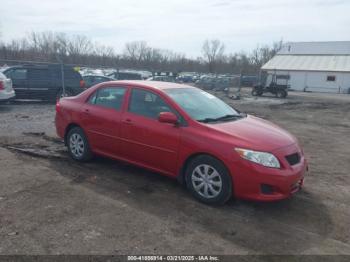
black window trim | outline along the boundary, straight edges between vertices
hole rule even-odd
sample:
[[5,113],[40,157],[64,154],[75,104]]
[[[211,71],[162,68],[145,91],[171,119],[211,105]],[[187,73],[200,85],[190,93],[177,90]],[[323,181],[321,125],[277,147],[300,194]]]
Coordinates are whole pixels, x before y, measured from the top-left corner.
[[[30,80],[34,81],[41,80],[51,80],[50,73],[48,69],[46,68],[28,68],[27,71],[26,76],[27,74],[27,79]],[[42,71],[38,74],[35,74],[39,71]],[[42,76],[42,72],[46,72],[43,74]],[[41,77],[36,77],[39,75]],[[42,77],[43,76],[45,77]]]

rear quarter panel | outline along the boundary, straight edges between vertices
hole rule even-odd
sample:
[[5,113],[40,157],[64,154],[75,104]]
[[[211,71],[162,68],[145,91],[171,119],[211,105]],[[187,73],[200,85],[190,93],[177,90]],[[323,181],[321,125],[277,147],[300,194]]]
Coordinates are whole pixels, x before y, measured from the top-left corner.
[[57,135],[62,138],[64,138],[67,127],[71,124],[74,124],[79,125],[80,113],[81,107],[82,105],[80,101],[79,101],[74,97],[70,97],[68,98],[64,98],[60,99],[58,107],[58,110],[56,110],[55,122],[56,126]]

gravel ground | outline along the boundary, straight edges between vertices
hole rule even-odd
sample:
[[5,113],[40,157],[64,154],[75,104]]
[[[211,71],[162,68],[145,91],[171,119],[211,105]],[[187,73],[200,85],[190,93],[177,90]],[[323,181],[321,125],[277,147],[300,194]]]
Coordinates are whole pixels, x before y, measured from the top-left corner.
[[301,93],[291,93],[288,99],[282,100],[270,97],[255,98],[247,97],[239,101],[230,100],[221,93],[215,93],[240,110],[273,121],[293,133],[300,141],[309,160],[310,170],[305,182],[305,188],[291,199],[274,203],[261,203],[233,200],[222,207],[212,207],[196,202],[184,188],[169,178],[120,162],[99,158],[90,163],[80,164],[69,159],[63,144],[56,136],[54,128],[54,105],[39,103],[18,103],[0,106],[0,254],[203,254],[350,254],[350,156],[350,96]]

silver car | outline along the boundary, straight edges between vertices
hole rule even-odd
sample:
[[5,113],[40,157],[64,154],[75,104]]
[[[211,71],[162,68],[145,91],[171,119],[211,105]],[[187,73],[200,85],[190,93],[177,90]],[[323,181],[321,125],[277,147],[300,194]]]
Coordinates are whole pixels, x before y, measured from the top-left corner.
[[14,98],[15,96],[15,92],[12,86],[12,82],[10,78],[9,80],[4,74],[0,72],[0,103],[2,102],[6,102]]

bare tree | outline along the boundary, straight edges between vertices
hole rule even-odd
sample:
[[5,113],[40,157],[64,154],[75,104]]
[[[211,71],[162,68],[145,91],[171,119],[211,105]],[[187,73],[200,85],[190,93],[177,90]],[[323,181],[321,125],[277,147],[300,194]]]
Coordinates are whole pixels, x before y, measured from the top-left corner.
[[124,53],[125,56],[131,60],[134,66],[136,66],[145,58],[146,54],[149,49],[146,42],[144,41],[133,41],[135,42],[126,43]]
[[258,70],[274,56],[275,56],[277,52],[281,49],[283,45],[283,41],[281,40],[282,41],[275,42],[270,46],[267,45],[263,46],[258,46],[253,50],[251,56],[250,54],[251,63],[252,63],[256,70]]
[[91,40],[85,36],[78,35],[74,35],[70,40],[67,46],[67,50],[69,54],[76,55],[83,55],[91,53],[93,46]]
[[202,50],[203,55],[205,60],[208,65],[209,72],[212,73],[215,71],[215,66],[217,62],[221,59],[222,59],[225,47],[223,43],[219,40],[215,39],[216,40],[206,40],[203,45]]
[[10,41],[0,41],[0,60],[13,60],[51,62],[57,62],[57,52],[64,63],[83,65],[91,65],[109,66],[123,68],[143,69],[153,71],[171,71],[175,72],[184,71],[227,73],[236,73],[255,74],[259,71],[261,66],[278,52],[282,45],[282,41],[275,42],[271,45],[267,46],[258,47],[250,53],[236,53],[228,55],[224,55],[225,46],[220,40],[206,40],[202,47],[202,56],[195,59],[188,58],[184,55],[168,50],[161,49],[148,46],[146,42],[142,41],[131,42],[126,44],[123,54],[118,55],[112,47],[101,45],[82,35],[68,35],[64,33],[54,32],[33,32],[24,37]]

